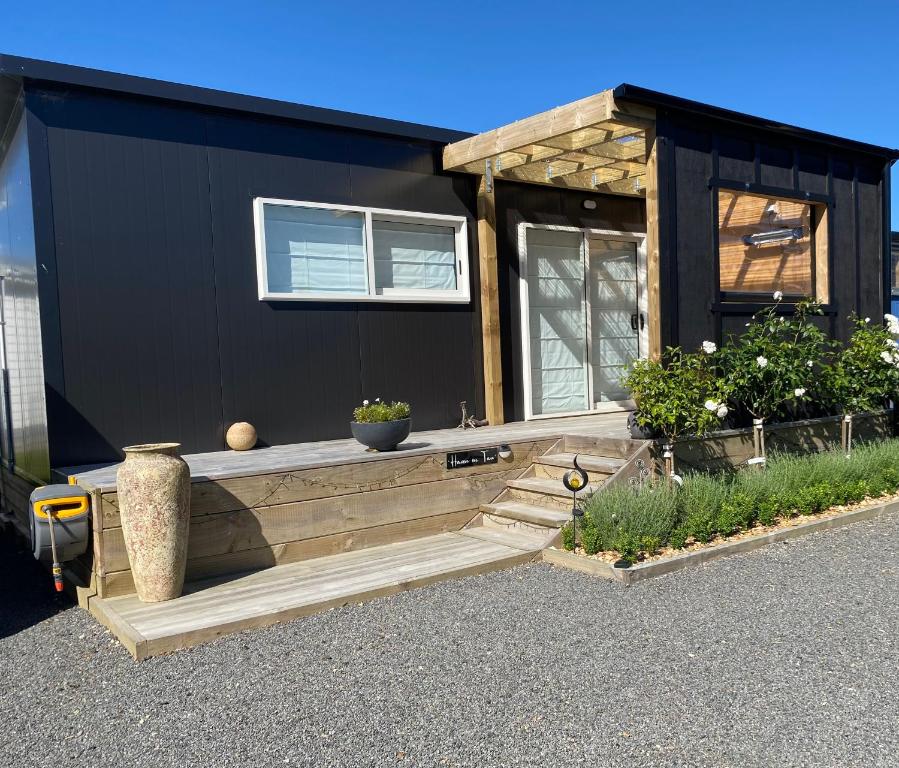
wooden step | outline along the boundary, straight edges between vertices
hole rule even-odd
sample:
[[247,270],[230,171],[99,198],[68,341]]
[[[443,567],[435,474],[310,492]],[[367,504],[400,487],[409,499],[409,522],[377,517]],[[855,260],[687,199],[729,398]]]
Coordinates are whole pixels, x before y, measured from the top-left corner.
[[[508,488],[546,496],[560,497],[571,501],[572,493],[567,490],[560,479],[532,477],[507,480],[506,484]],[[582,490],[577,493],[578,500],[597,491],[601,484],[590,483]]]
[[438,581],[497,570],[533,560],[542,545],[539,537],[483,530],[478,534],[453,532],[302,561],[230,577],[187,584],[183,596],[163,603],[141,603],[136,595],[107,598],[91,598],[88,609],[111,630],[137,659],[194,646],[226,634],[285,621],[350,603],[356,603]]
[[626,438],[615,438],[603,436],[575,435],[567,434],[562,439],[562,447],[565,452],[578,453],[588,453],[627,459],[647,441],[637,440]]
[[571,520],[571,514],[562,510],[512,501],[502,501],[481,505],[480,509],[483,513],[505,518],[526,522],[531,524],[553,528],[559,528]]
[[557,534],[557,529],[542,528],[543,533],[532,532],[510,527],[506,529],[484,526],[466,528],[458,533],[462,535],[528,552],[535,553],[545,548]]
[[608,475],[613,474],[626,463],[625,459],[586,454],[579,454],[563,452],[549,454],[535,458],[535,463],[572,470],[575,456],[577,456],[579,466],[587,472]]

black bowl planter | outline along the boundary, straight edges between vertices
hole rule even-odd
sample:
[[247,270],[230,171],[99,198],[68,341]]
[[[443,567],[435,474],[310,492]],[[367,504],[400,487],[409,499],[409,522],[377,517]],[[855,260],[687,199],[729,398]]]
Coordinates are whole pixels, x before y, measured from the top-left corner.
[[411,418],[390,421],[368,423],[358,422],[351,422],[352,435],[357,441],[371,449],[379,451],[392,451],[409,436],[411,429]]
[[633,412],[628,415],[627,424],[630,434],[633,439],[638,439],[645,440],[658,438],[660,434],[656,429],[650,426],[644,427],[637,422]]

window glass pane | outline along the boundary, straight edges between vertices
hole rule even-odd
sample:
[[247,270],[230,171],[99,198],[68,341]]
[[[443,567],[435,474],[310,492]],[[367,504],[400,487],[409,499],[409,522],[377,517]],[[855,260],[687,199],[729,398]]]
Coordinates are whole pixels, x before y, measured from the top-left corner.
[[268,291],[274,293],[368,293],[367,272],[364,245],[364,215],[359,212],[343,211],[264,204],[264,217]]
[[813,295],[812,268],[813,262],[811,205],[795,201],[757,196],[736,192],[720,190],[719,195],[719,245],[720,287],[722,291],[748,293],[770,294],[778,290],[788,294]]
[[529,306],[532,409],[533,414],[560,413],[585,410],[589,407],[587,368],[587,324],[584,309],[585,295],[582,233],[528,228],[526,233],[528,298]]
[[453,227],[383,221],[375,219],[372,225],[376,289],[379,293],[384,289],[433,290],[453,291],[457,288],[456,256],[455,251],[455,231]]

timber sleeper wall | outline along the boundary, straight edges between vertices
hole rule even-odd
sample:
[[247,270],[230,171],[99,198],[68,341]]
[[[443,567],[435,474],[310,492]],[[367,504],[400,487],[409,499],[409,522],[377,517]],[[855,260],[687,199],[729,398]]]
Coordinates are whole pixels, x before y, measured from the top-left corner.
[[[192,483],[191,512],[187,570],[188,581],[260,568],[460,529],[476,515],[481,504],[490,502],[504,489],[506,481],[520,476],[540,454],[546,453],[558,440],[553,438],[511,444],[513,458],[495,464],[447,470],[444,452],[216,480],[197,479]],[[126,552],[115,491],[94,491],[94,558],[98,595],[108,597],[134,592],[134,586]]]
[[[743,465],[754,456],[752,429],[736,429],[711,433],[705,437],[680,440],[673,445],[678,471],[726,469]],[[830,449],[841,442],[841,416],[768,425],[765,429],[766,453],[812,453]],[[853,423],[853,443],[891,438],[894,434],[894,414],[891,410],[855,415]],[[661,442],[657,446],[657,459],[661,458]]]

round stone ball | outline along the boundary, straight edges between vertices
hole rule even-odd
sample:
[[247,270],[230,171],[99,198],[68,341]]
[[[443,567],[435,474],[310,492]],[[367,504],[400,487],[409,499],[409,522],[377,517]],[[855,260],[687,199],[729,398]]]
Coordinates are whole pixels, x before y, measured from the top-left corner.
[[254,426],[246,422],[239,422],[231,425],[228,429],[226,435],[226,443],[232,450],[239,451],[244,451],[252,449],[255,445],[257,441],[257,433]]

